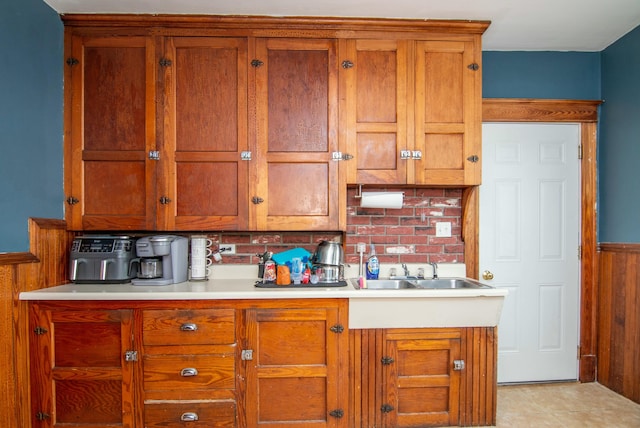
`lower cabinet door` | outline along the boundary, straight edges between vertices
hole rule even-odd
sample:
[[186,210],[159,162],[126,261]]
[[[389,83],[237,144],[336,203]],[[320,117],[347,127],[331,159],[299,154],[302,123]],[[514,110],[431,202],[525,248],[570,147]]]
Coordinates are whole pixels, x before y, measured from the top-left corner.
[[33,427],[117,427],[130,428],[134,426],[134,400],[135,392],[134,375],[135,357],[127,358],[132,336],[132,310],[111,310],[49,309],[44,306],[32,305],[30,318],[31,368],[31,386]]
[[173,402],[169,403],[163,402],[154,403],[145,405],[144,412],[145,427],[152,428],[182,428],[186,427],[201,428],[217,428],[236,427],[236,404],[234,400],[208,400],[199,402],[190,401],[182,402]]
[[249,309],[246,314],[248,345],[252,352],[251,357],[245,358],[246,384],[246,412],[247,426],[292,427],[346,427],[348,422],[346,413],[348,405],[347,376],[348,338],[347,325],[340,325],[338,308],[322,307],[317,308],[283,309]]
[[387,329],[384,335],[384,354],[381,360],[384,384],[383,391],[383,403],[381,407],[383,426],[396,428],[405,427],[447,426],[458,425],[460,396],[460,370],[464,364],[460,359],[460,351],[461,333],[459,329],[443,329],[432,331],[417,329]]

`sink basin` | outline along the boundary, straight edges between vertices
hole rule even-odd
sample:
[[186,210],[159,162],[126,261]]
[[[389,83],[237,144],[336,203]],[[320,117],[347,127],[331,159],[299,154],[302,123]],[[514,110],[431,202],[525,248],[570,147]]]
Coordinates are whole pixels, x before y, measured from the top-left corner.
[[418,288],[416,285],[409,281],[404,279],[380,279],[376,280],[366,280],[367,289],[373,289],[377,290],[386,289],[392,290],[405,289],[414,289]]
[[[424,289],[490,289],[491,287],[474,280],[465,278],[449,278],[427,279],[418,279],[408,278],[406,279],[388,279],[366,280],[367,289],[376,290]],[[356,283],[354,281],[354,287],[358,288]]]
[[417,288],[430,289],[468,289],[493,288],[472,279],[462,278],[439,278],[437,279],[427,279],[411,280],[411,283],[415,285]]

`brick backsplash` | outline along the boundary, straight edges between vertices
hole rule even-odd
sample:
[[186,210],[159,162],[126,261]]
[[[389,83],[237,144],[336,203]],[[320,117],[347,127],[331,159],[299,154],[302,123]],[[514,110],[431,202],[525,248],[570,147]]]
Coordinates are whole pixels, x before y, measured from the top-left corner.
[[[367,187],[365,191],[403,191],[405,196],[402,209],[377,209],[360,207],[355,188],[349,188],[347,198],[347,228],[346,232],[238,232],[206,233],[214,242],[212,249],[216,249],[219,244],[236,244],[236,255],[223,255],[223,263],[239,264],[258,263],[257,255],[269,251],[276,253],[297,247],[301,247],[313,252],[320,241],[324,240],[345,241],[345,263],[358,263],[357,243],[362,242],[366,244],[365,257],[369,252],[369,244],[373,243],[381,263],[424,263],[428,262],[449,263],[464,263],[464,247],[461,237],[461,199],[462,189],[406,188],[375,188]],[[435,223],[441,221],[450,222],[452,234],[450,238],[435,237]]]

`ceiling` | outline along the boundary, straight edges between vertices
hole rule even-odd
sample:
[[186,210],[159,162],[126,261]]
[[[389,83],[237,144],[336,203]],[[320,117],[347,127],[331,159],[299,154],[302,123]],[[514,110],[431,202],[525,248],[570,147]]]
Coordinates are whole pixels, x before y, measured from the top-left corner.
[[363,17],[381,17],[394,18],[488,20],[493,22],[483,37],[483,50],[601,51],[640,24],[640,0],[389,0],[385,1],[379,0],[43,0],[60,14],[77,13],[189,14],[303,16]]

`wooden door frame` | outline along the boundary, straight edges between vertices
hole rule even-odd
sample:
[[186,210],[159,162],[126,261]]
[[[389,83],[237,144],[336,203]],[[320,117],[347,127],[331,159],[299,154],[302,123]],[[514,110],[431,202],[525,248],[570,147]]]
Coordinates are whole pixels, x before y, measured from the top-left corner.
[[[597,177],[596,160],[598,108],[602,101],[595,100],[501,99],[483,99],[482,117],[484,122],[512,122],[579,123],[581,132],[581,218],[580,309],[579,366],[579,379],[582,383],[595,381],[596,369],[597,326],[596,322],[597,296],[597,257],[596,226]],[[479,278],[479,187],[475,186],[463,190],[463,238],[465,245],[465,261],[468,277]]]

